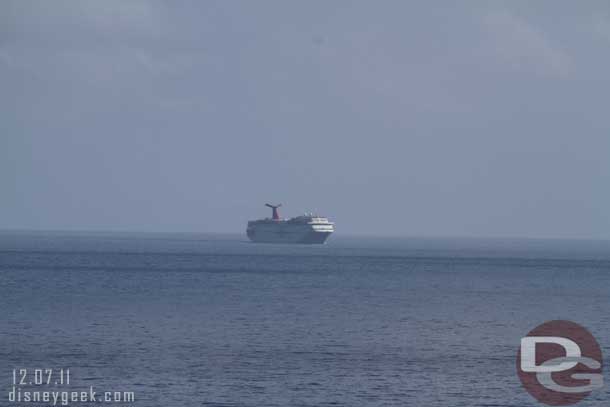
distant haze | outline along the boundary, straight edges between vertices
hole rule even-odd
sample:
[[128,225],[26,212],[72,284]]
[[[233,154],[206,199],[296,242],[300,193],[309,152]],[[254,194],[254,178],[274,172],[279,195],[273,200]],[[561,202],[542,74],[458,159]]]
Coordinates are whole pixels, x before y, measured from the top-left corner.
[[547,2],[258,1],[2,1],[0,5],[0,229],[121,230],[148,231],[243,232],[246,220],[271,215],[264,202],[283,203],[282,216],[318,211],[337,221],[337,233],[424,236],[497,236],[610,238],[610,2]]

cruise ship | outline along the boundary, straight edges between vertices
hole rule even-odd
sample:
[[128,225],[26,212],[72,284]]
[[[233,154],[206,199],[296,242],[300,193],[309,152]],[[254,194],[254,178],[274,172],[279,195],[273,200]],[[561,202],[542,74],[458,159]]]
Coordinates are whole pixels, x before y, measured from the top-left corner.
[[288,219],[283,219],[279,217],[278,209],[282,204],[275,205],[267,204],[265,205],[272,209],[272,217],[268,218],[250,221],[248,223],[246,232],[249,239],[254,242],[261,243],[292,243],[315,244],[323,244],[334,231],[334,223],[329,221],[328,218],[312,214],[306,214]]

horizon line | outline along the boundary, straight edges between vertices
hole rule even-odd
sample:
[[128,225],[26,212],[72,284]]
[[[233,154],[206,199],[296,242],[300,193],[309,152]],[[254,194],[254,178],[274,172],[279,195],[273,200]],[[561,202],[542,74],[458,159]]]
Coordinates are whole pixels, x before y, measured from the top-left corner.
[[[491,235],[413,235],[352,233],[340,234],[337,236],[348,238],[377,238],[381,239],[385,238],[406,239],[429,239],[433,240],[448,239],[479,240],[538,240],[581,241],[610,241],[610,237],[561,237],[539,236]],[[4,234],[9,233],[36,233],[81,234],[91,233],[94,234],[158,234],[214,235],[232,235],[234,236],[245,235],[244,232],[193,231],[163,231],[115,229],[47,229],[25,228],[0,228],[0,233]],[[332,237],[337,237],[336,231]]]

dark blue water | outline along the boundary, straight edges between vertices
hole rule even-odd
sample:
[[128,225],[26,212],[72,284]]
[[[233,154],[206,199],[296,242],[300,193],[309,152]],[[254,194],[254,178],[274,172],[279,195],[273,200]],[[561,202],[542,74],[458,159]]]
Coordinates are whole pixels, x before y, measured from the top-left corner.
[[[437,239],[366,239],[333,237],[327,246],[260,245],[246,242],[241,236],[34,233],[0,233],[0,299],[1,319],[0,378],[3,384],[2,405],[6,405],[14,368],[71,368],[71,390],[95,386],[98,390],[135,391],[137,406],[476,406],[531,406],[538,405],[522,388],[515,372],[515,360],[520,338],[537,325],[551,319],[568,319],[585,326],[596,336],[603,349],[606,365],[610,354],[610,242],[576,241]],[[580,404],[584,406],[608,405],[610,393],[607,387]]]

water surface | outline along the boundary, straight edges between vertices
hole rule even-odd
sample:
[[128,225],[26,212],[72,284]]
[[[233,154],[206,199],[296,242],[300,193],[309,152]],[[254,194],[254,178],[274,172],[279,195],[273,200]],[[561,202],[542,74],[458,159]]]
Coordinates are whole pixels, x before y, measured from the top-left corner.
[[[100,389],[135,391],[138,406],[426,406],[537,406],[522,389],[514,368],[519,339],[540,323],[554,319],[570,319],[590,329],[602,346],[607,364],[610,353],[610,243],[601,241],[348,238],[333,236],[326,246],[314,246],[254,244],[232,235],[1,232],[0,237],[0,307],[5,315],[1,321],[0,378],[6,390],[12,385],[11,368],[71,368],[74,390],[92,385]],[[579,405],[607,406],[609,391],[606,387]]]

